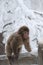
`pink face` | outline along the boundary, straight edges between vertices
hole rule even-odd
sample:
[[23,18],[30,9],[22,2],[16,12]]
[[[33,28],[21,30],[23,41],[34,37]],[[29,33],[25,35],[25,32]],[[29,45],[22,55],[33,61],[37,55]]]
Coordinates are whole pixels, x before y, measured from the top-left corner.
[[28,31],[24,32],[23,38],[26,39],[29,37],[29,33],[27,32]]

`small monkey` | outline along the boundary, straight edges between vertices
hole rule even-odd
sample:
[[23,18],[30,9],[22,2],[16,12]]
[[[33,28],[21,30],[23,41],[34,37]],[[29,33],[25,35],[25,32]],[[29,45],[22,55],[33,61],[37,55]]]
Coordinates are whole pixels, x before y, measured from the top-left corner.
[[[28,52],[31,52],[30,42],[29,38],[30,40],[29,35],[29,28],[26,26],[22,26],[18,31],[14,33],[8,38],[6,48],[6,54],[8,58],[10,65],[12,64],[10,63],[14,60],[13,59],[17,60],[19,56],[22,45],[23,43],[25,47]],[[11,54],[14,53],[14,56]]]

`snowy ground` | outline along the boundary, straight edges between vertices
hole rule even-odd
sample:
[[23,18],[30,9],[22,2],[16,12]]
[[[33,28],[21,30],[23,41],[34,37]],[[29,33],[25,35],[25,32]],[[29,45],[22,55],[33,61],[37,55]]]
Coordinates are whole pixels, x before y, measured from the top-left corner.
[[[6,45],[7,38],[8,40],[9,35],[18,30],[21,26],[25,25],[29,27],[30,31],[30,43],[32,50],[31,54],[32,53],[33,54],[37,54],[38,52],[38,48],[37,39],[42,38],[43,38],[43,12],[39,11],[41,12],[34,10],[32,10],[29,4],[27,7],[24,3],[26,2],[23,0],[3,0],[5,1],[1,0],[0,3],[0,32],[5,31],[7,31],[3,33],[4,39],[3,41]],[[22,53],[23,53],[27,52],[24,47],[24,44],[22,47]],[[28,8],[29,5],[30,8]]]

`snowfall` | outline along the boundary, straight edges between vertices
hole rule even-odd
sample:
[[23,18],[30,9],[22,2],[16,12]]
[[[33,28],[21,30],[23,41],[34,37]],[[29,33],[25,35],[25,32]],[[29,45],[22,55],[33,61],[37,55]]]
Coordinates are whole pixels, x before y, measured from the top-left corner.
[[[38,0],[0,0],[0,33],[3,32],[3,38],[4,36],[3,44],[4,42],[6,46],[6,44],[7,40],[10,34],[11,34],[17,31],[20,27],[24,25],[28,26],[28,27],[30,30],[30,35],[29,33],[30,40],[30,44],[32,51],[30,53],[34,55],[37,55],[38,53],[38,43],[37,42],[41,39],[43,39],[43,8],[42,10],[43,5],[43,1],[41,0],[42,1]],[[21,51],[21,53],[26,53],[27,51],[24,46],[23,44]]]

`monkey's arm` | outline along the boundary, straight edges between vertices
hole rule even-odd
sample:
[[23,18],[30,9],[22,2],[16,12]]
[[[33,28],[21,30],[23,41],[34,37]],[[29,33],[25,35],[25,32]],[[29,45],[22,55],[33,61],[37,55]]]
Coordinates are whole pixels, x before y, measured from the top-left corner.
[[31,52],[31,49],[29,39],[25,40],[24,44],[27,51],[30,52]]

